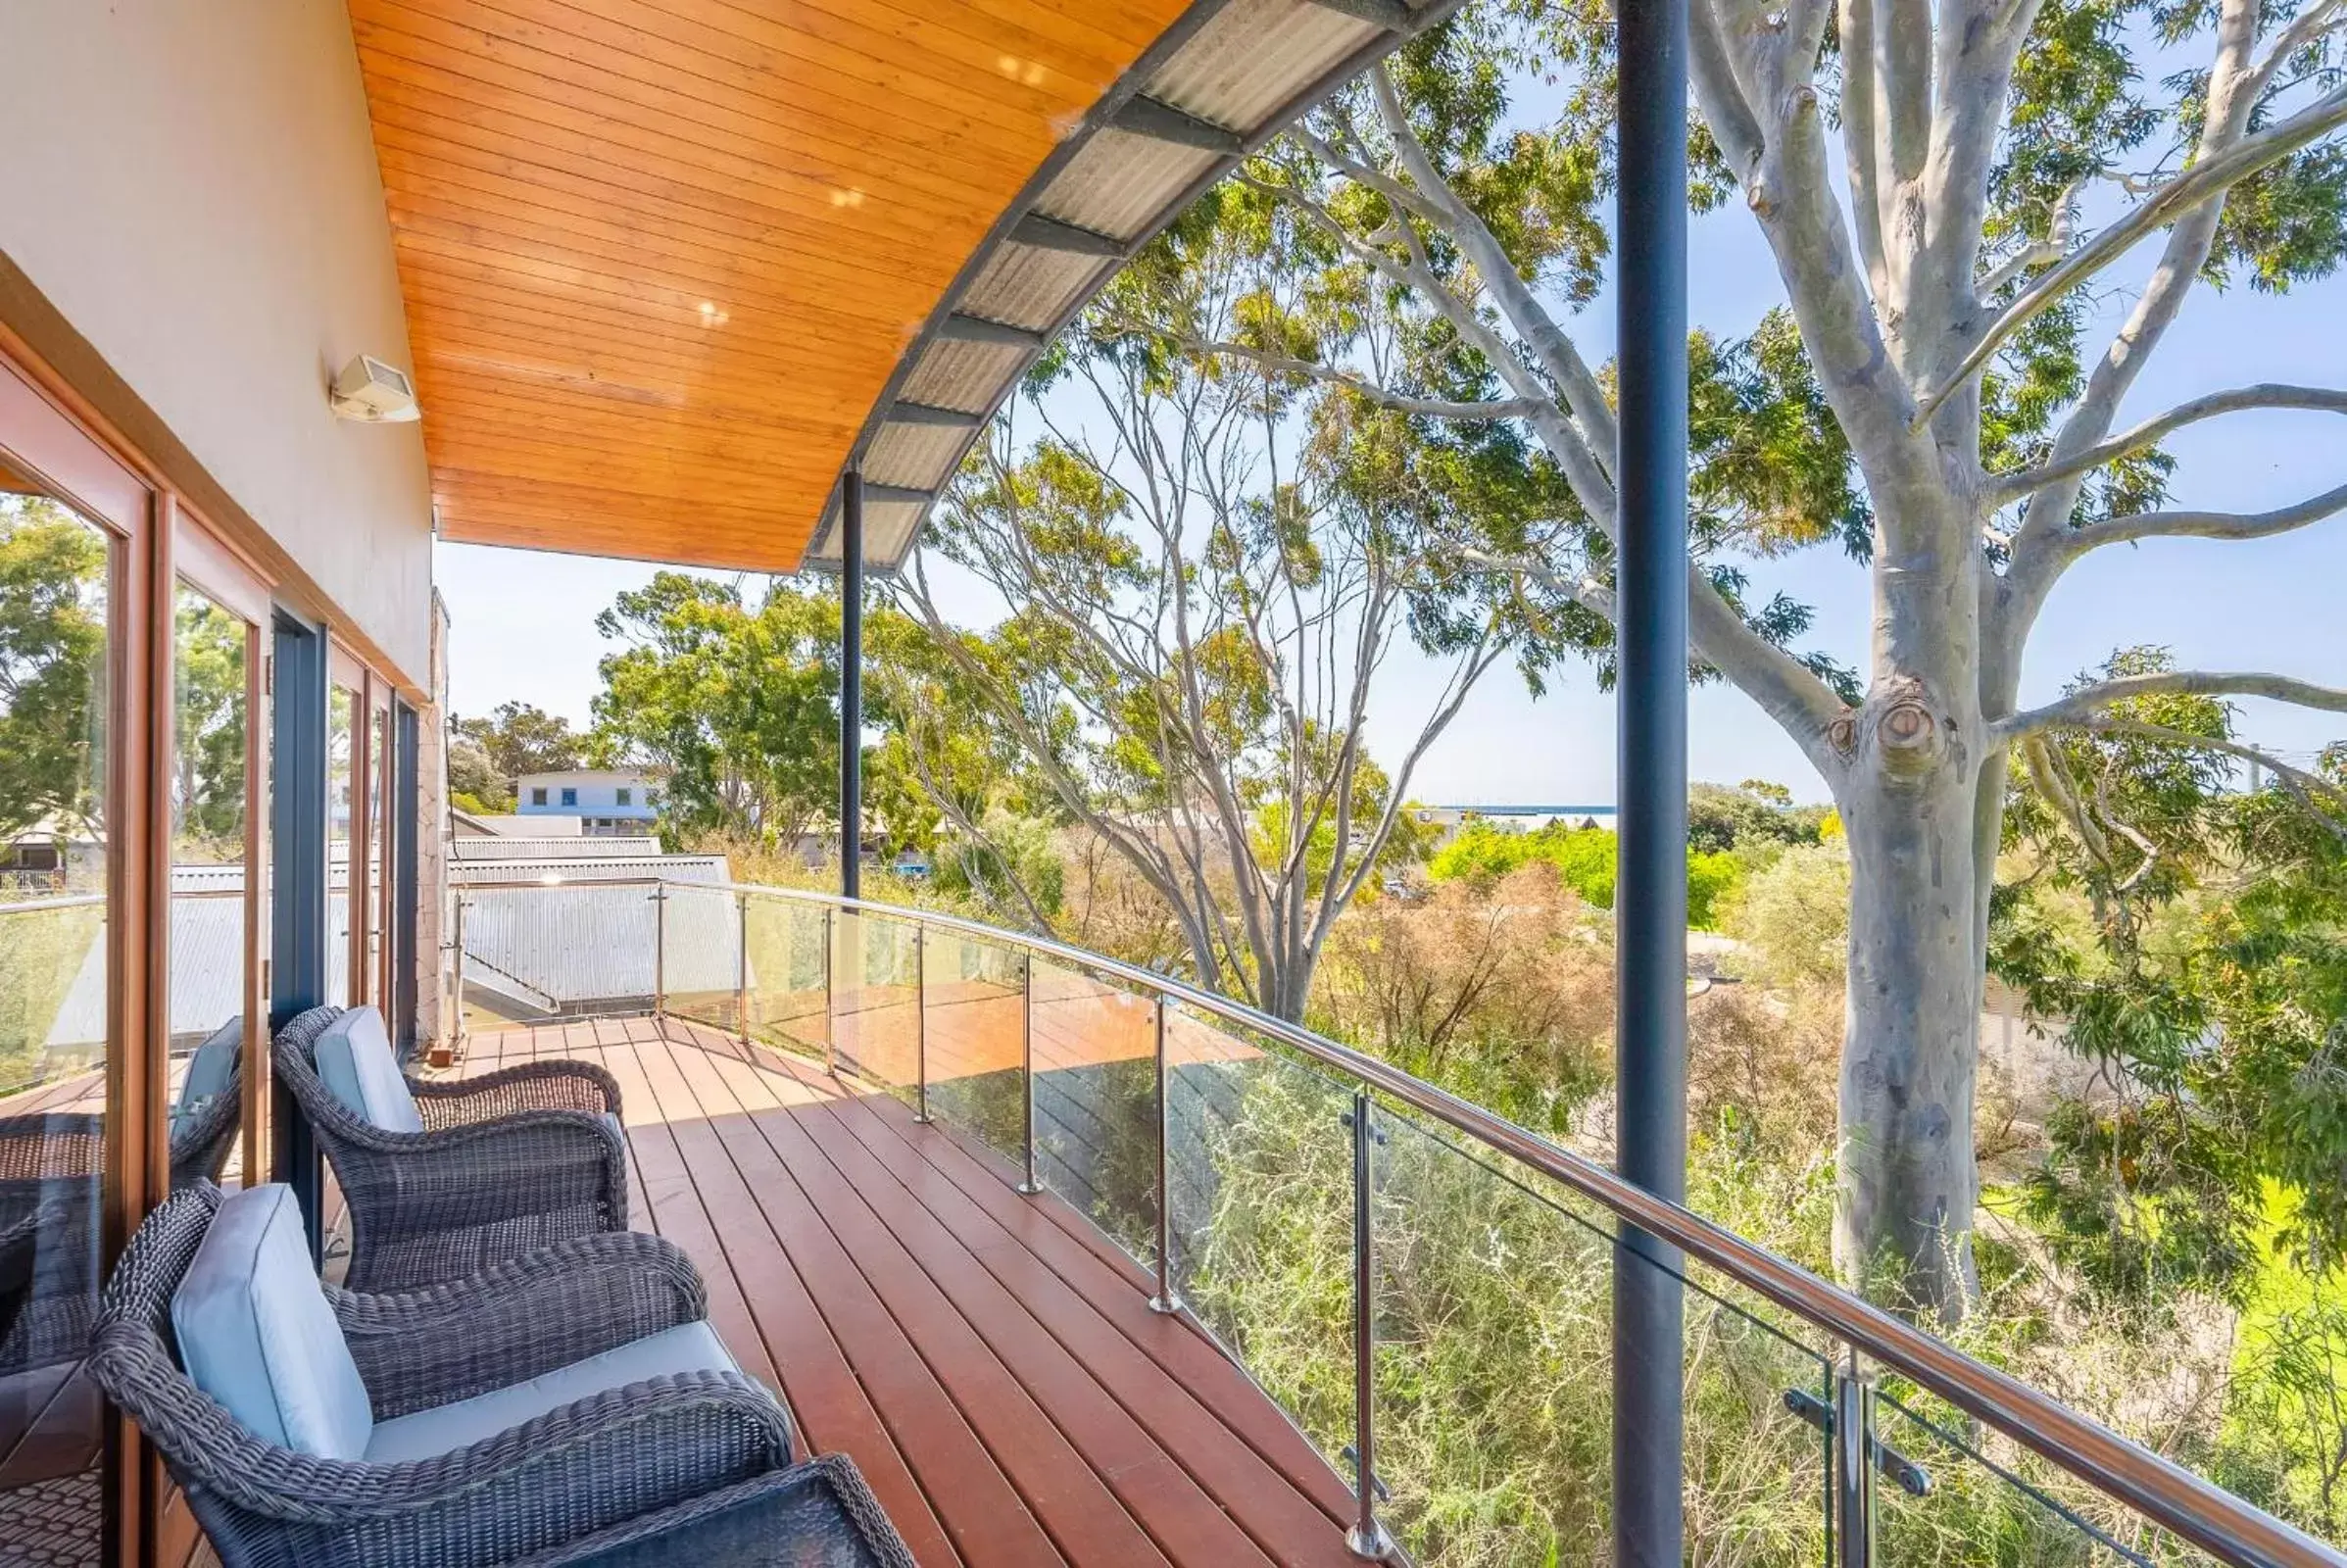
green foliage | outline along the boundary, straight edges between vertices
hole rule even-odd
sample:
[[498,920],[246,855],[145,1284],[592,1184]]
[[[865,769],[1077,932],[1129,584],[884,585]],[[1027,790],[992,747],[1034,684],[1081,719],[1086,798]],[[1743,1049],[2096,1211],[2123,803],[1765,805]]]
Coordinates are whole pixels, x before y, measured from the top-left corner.
[[[1429,861],[1429,874],[1439,881],[1467,876],[1487,880],[1504,876],[1534,861],[1548,862],[1580,897],[1595,907],[1612,908],[1618,861],[1617,835],[1610,829],[1569,826],[1558,821],[1532,832],[1517,832],[1481,823],[1468,826]],[[1726,852],[1689,851],[1687,892],[1689,924],[1700,929],[1711,929],[1741,881],[1743,867],[1734,855]]]
[[51,1030],[73,982],[103,932],[103,909],[93,905],[42,908],[0,917],[0,1096],[12,1095],[44,1080],[43,1057]]
[[729,836],[757,843],[789,845],[837,807],[839,609],[835,601],[775,583],[756,610],[746,606],[737,585],[662,570],[645,589],[624,592],[596,619],[599,632],[627,646],[600,662],[604,690],[594,699],[594,748],[598,758],[653,766],[664,773],[663,826],[678,834]]
[[181,858],[241,858],[246,808],[246,623],[191,589],[181,588],[175,612],[174,665],[174,855]]
[[462,809],[480,814],[510,813],[517,804],[513,783],[495,767],[485,747],[475,740],[455,734],[452,729],[447,752],[447,771],[452,803]]
[[[2069,1019],[2066,1044],[2103,1065],[2109,1096],[2062,1105],[2048,1124],[2049,1156],[2027,1184],[2029,1210],[2066,1257],[2101,1289],[2131,1300],[2187,1286],[2241,1299],[2256,1278],[2272,1184],[2291,1197],[2280,1239],[2306,1269],[2321,1274],[2347,1255],[2347,840],[2324,813],[2336,810],[2347,754],[2332,753],[2323,777],[2285,778],[2251,794],[2235,789],[2230,708],[2212,699],[2173,696],[2137,700],[2114,711],[2115,727],[2036,745],[2008,813],[2010,853],[2029,873],[1998,896],[1992,962],[2040,1015]],[[2137,648],[2114,657],[2105,675],[2168,668],[2163,651]],[[2082,937],[2059,918],[2058,900],[2082,894],[2092,912]]]
[[1743,849],[1764,852],[1771,847],[1818,843],[1828,808],[1795,806],[1785,786],[1749,779],[1736,788],[1699,782],[1690,787],[1688,802],[1688,835],[1691,848],[1705,853]]
[[452,768],[456,744],[469,744],[486,763],[487,777],[509,794],[513,781],[526,774],[571,770],[584,765],[587,738],[572,732],[568,719],[548,713],[532,705],[511,702],[500,705],[488,718],[451,716]]
[[43,497],[0,494],[0,840],[14,839],[45,821],[79,837],[100,834],[103,757],[108,548],[102,535],[64,508]]
[[1846,974],[1851,868],[1845,840],[1790,847],[1746,877],[1729,930],[1745,945],[1737,960],[1738,971],[1753,979],[1776,985],[1809,984],[1838,987]]

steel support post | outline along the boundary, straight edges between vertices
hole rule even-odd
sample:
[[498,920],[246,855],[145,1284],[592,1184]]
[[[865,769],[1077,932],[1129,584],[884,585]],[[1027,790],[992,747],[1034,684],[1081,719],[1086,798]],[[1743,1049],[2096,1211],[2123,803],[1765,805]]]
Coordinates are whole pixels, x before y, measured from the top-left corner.
[[[1619,663],[1618,1145],[1621,1174],[1661,1197],[1683,1201],[1686,1188],[1685,1095],[1687,603],[1687,0],[1624,0],[1619,10],[1617,268],[1619,384],[1617,638]],[[1676,1251],[1645,1233],[1625,1226],[1616,1245],[1613,1310],[1613,1516],[1616,1568],[1680,1568],[1683,1561],[1683,1302]]]
[[859,898],[861,802],[863,532],[863,482],[859,467],[851,465],[841,476],[842,611],[840,661],[841,766],[840,793],[841,854],[841,892],[849,899]]

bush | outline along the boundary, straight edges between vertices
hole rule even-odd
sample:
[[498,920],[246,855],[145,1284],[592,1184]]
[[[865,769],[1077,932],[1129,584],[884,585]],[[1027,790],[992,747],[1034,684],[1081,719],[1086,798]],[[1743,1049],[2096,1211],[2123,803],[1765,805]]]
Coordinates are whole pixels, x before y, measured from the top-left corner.
[[1786,848],[1773,862],[1750,873],[1738,891],[1727,928],[1745,945],[1737,966],[1747,978],[1772,985],[1839,987],[1846,973],[1851,870],[1845,842],[1838,841]]
[[[1564,882],[1591,906],[1609,909],[1613,906],[1618,867],[1618,836],[1610,829],[1553,824],[1526,834],[1485,825],[1469,826],[1431,859],[1428,873],[1438,882],[1464,879],[1492,882],[1537,861],[1553,866]],[[1691,850],[1688,858],[1688,916],[1691,927],[1711,929],[1732,900],[1744,872],[1741,861],[1732,852]]]

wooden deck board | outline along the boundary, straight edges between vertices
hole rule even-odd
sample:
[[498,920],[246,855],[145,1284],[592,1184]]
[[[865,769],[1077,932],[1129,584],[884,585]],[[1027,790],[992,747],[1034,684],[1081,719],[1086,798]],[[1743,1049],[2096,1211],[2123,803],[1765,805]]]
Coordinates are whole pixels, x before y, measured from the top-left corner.
[[[709,1279],[712,1323],[747,1369],[782,1388],[809,1449],[852,1454],[924,1568],[1329,1565],[1344,1565],[1347,1490],[1289,1422],[1195,1326],[1149,1310],[1149,1278],[1058,1199],[1017,1195],[999,1161],[939,1127],[915,1125],[906,1106],[705,1026],[637,1017],[478,1035],[460,1072],[562,1055],[600,1062],[620,1082],[629,1136],[634,1223],[677,1242]],[[1123,1057],[1131,1048],[1119,1038],[1100,1054]]]

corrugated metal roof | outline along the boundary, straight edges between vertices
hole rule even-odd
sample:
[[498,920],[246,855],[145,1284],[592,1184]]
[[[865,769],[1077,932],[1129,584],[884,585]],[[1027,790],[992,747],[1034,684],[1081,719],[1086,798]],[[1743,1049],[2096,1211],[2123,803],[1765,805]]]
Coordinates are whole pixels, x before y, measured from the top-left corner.
[[[1313,103],[1410,34],[1449,15],[1453,0],[1201,0],[1137,63],[1038,171],[940,300],[866,418],[854,451],[870,482],[895,486],[925,465],[898,466],[903,445],[891,413],[900,400],[989,416],[1007,397],[1050,335],[1065,325],[1110,275],[1117,255],[1129,255],[1203,190]],[[902,497],[866,498],[865,560],[874,569],[894,570],[909,551],[933,496],[918,498],[908,526]],[[952,336],[971,315],[1035,329],[1039,342],[1028,346],[965,342]],[[957,431],[951,461],[940,464],[932,442],[920,445],[926,466],[948,477],[978,432]],[[809,557],[837,560],[835,496]]]
[[[1200,149],[1160,142],[1111,129],[1101,133],[1077,153],[1041,195],[1036,210],[1069,223],[1122,237],[1136,236],[1154,226],[1151,220],[1221,163],[1214,154]],[[1081,301],[1061,300],[1062,308]]]
[[983,317],[1047,330],[1054,324],[1069,300],[1091,290],[1096,278],[1111,269],[1109,259],[1019,244],[1005,244],[973,280],[964,298],[964,310]]
[[1343,57],[1374,41],[1382,31],[1376,24],[1309,0],[1231,0],[1149,82],[1151,96],[1218,124],[1243,128],[1262,123],[1294,93],[1296,83],[1319,74],[1329,61]]

